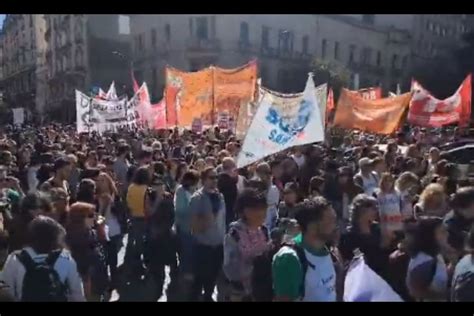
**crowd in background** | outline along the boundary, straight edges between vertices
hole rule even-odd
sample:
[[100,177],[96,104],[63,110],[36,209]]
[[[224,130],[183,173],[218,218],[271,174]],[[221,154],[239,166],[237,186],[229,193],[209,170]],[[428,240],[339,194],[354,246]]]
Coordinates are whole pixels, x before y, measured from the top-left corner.
[[[406,301],[470,301],[474,299],[474,262],[471,255],[474,244],[474,188],[458,171],[457,165],[443,158],[441,145],[458,140],[461,132],[456,129],[429,130],[406,127],[396,134],[382,137],[361,132],[333,129],[328,131],[325,142],[292,148],[240,169],[235,168],[241,142],[230,132],[212,128],[200,134],[185,130],[123,130],[101,134],[77,134],[74,127],[55,124],[45,127],[4,128],[0,133],[0,227],[1,301],[108,301],[115,289],[123,299],[130,287],[138,298],[156,301],[166,294],[168,300],[199,301],[343,301],[345,273],[353,258],[362,254],[367,265],[382,278]],[[124,263],[119,265],[119,251],[125,251]]]

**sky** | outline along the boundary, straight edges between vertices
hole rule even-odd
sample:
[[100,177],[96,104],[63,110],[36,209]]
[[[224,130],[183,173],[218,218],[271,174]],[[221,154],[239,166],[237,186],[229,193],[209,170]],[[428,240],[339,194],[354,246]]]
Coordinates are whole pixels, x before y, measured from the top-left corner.
[[0,29],[2,29],[3,23],[5,16],[5,14],[0,14]]

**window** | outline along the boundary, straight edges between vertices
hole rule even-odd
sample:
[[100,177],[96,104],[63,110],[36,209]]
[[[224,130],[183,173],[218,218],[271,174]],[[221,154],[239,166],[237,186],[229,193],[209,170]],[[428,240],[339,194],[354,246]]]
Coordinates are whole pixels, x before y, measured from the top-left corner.
[[291,35],[290,31],[286,30],[280,30],[279,35],[279,47],[280,51],[287,52],[288,52],[292,49],[290,49],[291,45]]
[[396,54],[395,53],[392,57],[392,67],[393,69],[397,69],[398,67],[398,55]]
[[31,13],[30,18],[30,27],[33,27],[33,16]]
[[309,48],[309,37],[310,36],[306,35],[304,37],[303,35],[302,44],[302,53],[304,54],[308,54]]
[[144,48],[143,38],[143,34],[139,34],[138,37],[138,46],[139,50],[143,50]]
[[208,21],[207,17],[198,17],[196,20],[197,27],[196,34],[198,39],[208,39]]
[[246,44],[247,44],[250,42],[249,39],[249,27],[247,22],[241,22],[240,27],[240,42]]
[[83,65],[83,52],[82,47],[79,46],[76,50],[75,55],[75,61],[76,67],[82,67]]
[[262,40],[261,38],[262,43],[262,47],[265,48],[269,48],[269,34],[270,30],[269,27],[263,26],[262,29]]
[[156,47],[157,43],[157,34],[156,29],[152,29],[151,32],[151,43],[152,47]]
[[190,36],[192,37],[194,34],[193,22],[193,18],[189,18],[189,26]]
[[381,51],[377,51],[377,57],[376,64],[379,68],[381,65],[381,60],[382,56],[381,55]]
[[157,69],[155,66],[152,70],[152,91],[155,91],[155,88],[157,84]]
[[166,24],[165,27],[165,36],[166,42],[170,42],[171,38],[171,29],[170,24]]
[[362,63],[365,65],[369,65],[371,64],[372,54],[372,49],[368,47],[366,47],[363,49],[362,58]]
[[334,49],[334,59],[338,60],[339,58],[339,42],[335,42]]
[[354,45],[350,45],[349,52],[349,63],[353,63],[354,62],[355,54],[356,46]]
[[401,64],[402,69],[405,69],[407,66],[408,60],[408,56],[403,56],[402,61],[402,66]]
[[321,57],[324,58],[326,57],[327,41],[328,40],[324,39],[322,40]]

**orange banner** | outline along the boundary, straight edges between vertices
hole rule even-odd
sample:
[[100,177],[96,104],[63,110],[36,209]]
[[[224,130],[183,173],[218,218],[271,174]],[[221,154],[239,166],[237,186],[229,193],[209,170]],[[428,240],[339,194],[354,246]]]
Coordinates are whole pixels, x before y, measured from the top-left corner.
[[214,122],[217,122],[219,115],[228,115],[224,113],[228,113],[231,118],[237,118],[239,114],[239,109],[244,106],[253,99],[255,93],[257,76],[257,62],[254,60],[241,67],[233,69],[225,69],[217,67],[214,68]]
[[194,118],[201,118],[205,125],[211,124],[213,109],[213,71],[210,67],[197,72],[184,72],[173,68],[167,67],[166,72],[166,83],[165,94],[167,113],[167,118],[168,126],[173,126],[190,127]]
[[411,99],[411,93],[407,93],[402,95],[391,98],[386,98],[375,100],[366,100],[346,89],[342,89],[337,105],[334,121],[334,125],[340,127],[350,129],[356,129],[381,134],[390,134],[396,131],[399,126],[404,113]]

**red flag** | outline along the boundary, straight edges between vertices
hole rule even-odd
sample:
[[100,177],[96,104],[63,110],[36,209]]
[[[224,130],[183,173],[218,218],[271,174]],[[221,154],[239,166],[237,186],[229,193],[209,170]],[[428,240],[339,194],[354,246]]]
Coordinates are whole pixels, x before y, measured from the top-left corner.
[[152,118],[153,126],[152,125],[151,128],[156,129],[165,129],[167,125],[166,124],[166,106],[165,101],[163,98],[161,101],[156,104],[151,105],[153,120]]
[[335,108],[333,91],[332,88],[330,88],[328,94],[327,101],[325,119],[327,124],[329,121],[329,117],[332,112]]
[[132,69],[131,73],[133,84],[133,89],[134,93],[137,93],[138,89],[139,91],[139,86],[135,78],[133,70]]
[[431,95],[429,91],[425,89],[415,80],[412,81],[412,91],[413,95],[410,104],[408,115],[408,121],[409,123],[426,127],[439,127],[450,124],[457,123],[461,126],[465,126],[469,124],[471,112],[471,74],[469,74],[454,94],[444,100],[440,100]]

